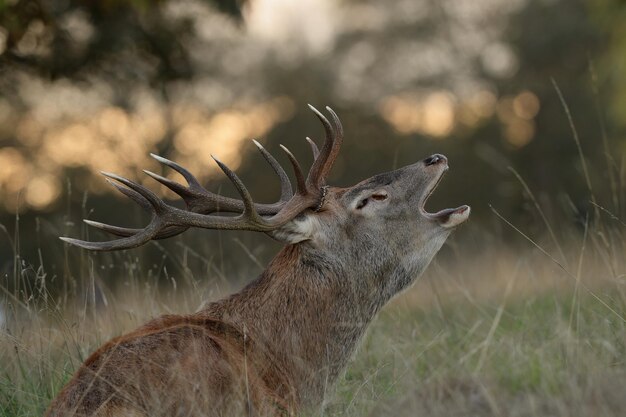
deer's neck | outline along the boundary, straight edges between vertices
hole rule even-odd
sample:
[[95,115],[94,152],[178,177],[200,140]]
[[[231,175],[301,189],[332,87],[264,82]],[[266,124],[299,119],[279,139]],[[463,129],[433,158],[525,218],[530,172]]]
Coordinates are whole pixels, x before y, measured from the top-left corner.
[[274,259],[260,277],[237,294],[208,306],[202,313],[216,315],[241,327],[245,326],[250,335],[265,346],[288,374],[294,386],[299,400],[303,405],[321,402],[327,389],[331,388],[355,350],[367,327],[385,300],[381,296],[377,277],[359,277],[359,285],[350,285],[355,281],[348,276],[351,272],[340,260],[326,254],[305,250],[296,244],[284,248]]

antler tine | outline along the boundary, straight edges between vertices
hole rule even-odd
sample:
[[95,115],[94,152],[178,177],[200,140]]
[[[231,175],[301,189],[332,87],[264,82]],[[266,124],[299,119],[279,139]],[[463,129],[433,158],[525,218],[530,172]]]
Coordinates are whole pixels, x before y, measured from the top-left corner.
[[[130,180],[115,174],[110,173],[106,172],[101,172],[101,174],[107,177],[115,180],[125,185],[125,186],[141,195],[144,199],[148,201],[152,208],[155,212],[159,212],[163,210],[164,205],[163,201],[150,190]],[[118,189],[126,194],[121,188],[117,187]]]
[[[336,133],[335,142],[339,142],[339,146],[343,141],[344,135],[344,130],[341,121],[335,111],[330,107],[326,106],[327,111],[331,114]],[[337,144],[333,150],[338,153],[339,148]]]
[[280,146],[282,150],[286,153],[290,162],[292,166],[296,177],[297,187],[297,193],[301,195],[306,193],[307,189],[305,179],[301,168],[297,160],[290,150],[281,144]]
[[105,251],[127,249],[134,248],[142,245],[153,239],[161,228],[162,228],[163,224],[155,215],[152,222],[148,226],[132,236],[114,240],[102,242],[91,242],[65,237],[60,237],[60,239],[67,243],[87,249],[97,251]]
[[152,208],[151,204],[139,193],[129,188],[123,186],[119,184],[108,178],[105,178],[105,180],[119,191],[134,201],[139,205],[145,210],[150,211]]
[[184,199],[192,195],[192,194],[188,188],[176,182],[155,173],[148,170],[143,170],[143,172],[173,191]]
[[215,157],[212,154],[211,156],[225,174],[231,181],[235,186],[243,201],[244,209],[242,215],[247,215],[253,217],[251,218],[259,217],[255,210],[255,205],[249,192],[239,177],[227,166]]
[[126,237],[134,235],[142,231],[140,229],[128,228],[120,227],[86,219],[83,219],[83,222],[90,226],[98,229],[112,234],[118,236]]
[[310,137],[306,137],[305,139],[306,139],[310,146],[312,150],[314,160],[318,158],[319,154],[319,149],[316,144]]
[[270,165],[274,171],[279,177],[281,185],[281,189],[280,202],[286,202],[293,196],[293,192],[291,183],[288,176],[282,167],[274,157],[257,141],[253,139],[253,142],[257,147],[263,156]]
[[[86,219],[82,221],[90,226],[117,236],[123,237],[127,237],[135,235],[141,232],[144,229],[132,228],[127,228],[115,226],[107,224]],[[175,236],[187,230],[190,227],[180,226],[168,226],[161,231],[151,239],[160,240]]]
[[199,182],[192,173],[183,167],[175,162],[150,152],[150,156],[157,160],[157,161],[166,165],[173,169],[183,176],[189,185],[193,188],[199,188],[204,189]]
[[309,108],[314,112],[323,125],[325,132],[326,139],[318,157],[315,160],[309,172],[307,179],[307,185],[314,189],[320,189],[325,183],[325,177],[330,169],[333,161],[331,160],[329,165],[329,158],[332,154],[335,147],[336,135],[331,124],[325,116],[309,103]]
[[320,176],[321,178],[326,179],[336,159],[340,150],[341,145],[343,141],[344,133],[343,126],[338,116],[333,109],[326,105],[326,110],[330,113],[333,122],[335,135],[333,141],[330,151],[324,164]]

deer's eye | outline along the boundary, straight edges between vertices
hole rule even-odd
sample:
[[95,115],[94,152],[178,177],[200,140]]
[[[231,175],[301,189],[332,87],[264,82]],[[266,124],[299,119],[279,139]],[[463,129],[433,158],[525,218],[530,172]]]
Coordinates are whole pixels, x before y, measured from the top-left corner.
[[367,198],[360,200],[356,207],[356,209],[361,209],[366,206],[366,205],[368,202],[368,198]]
[[377,192],[359,201],[356,207],[357,210],[361,209],[366,206],[369,202],[371,200],[379,201],[383,201],[387,199],[388,197],[387,193],[383,191],[384,192]]

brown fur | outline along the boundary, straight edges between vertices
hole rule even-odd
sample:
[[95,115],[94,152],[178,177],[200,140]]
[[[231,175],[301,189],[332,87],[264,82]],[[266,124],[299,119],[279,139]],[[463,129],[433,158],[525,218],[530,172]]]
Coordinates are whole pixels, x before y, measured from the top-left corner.
[[[282,412],[294,409],[289,402],[289,394],[278,397],[276,393],[285,392],[290,385],[284,373],[273,365],[273,361],[257,348],[247,335],[227,323],[196,314],[187,316],[162,316],[127,334],[109,341],[89,357],[51,405],[48,416],[126,415],[132,410],[136,415],[155,416],[160,415],[167,416],[208,415],[202,405],[208,405],[216,410],[250,406],[257,410],[273,409]],[[187,397],[188,407],[182,407],[179,399]],[[163,390],[175,401],[169,401],[161,396]],[[245,394],[244,398],[230,394],[238,391]]]

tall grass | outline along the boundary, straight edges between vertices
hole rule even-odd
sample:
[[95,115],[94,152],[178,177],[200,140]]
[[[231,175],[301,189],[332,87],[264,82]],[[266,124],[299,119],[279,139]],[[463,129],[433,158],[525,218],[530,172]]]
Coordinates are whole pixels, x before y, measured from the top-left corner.
[[585,257],[578,284],[572,281],[540,252],[513,253],[494,251],[491,257],[486,254],[472,262],[460,262],[453,267],[435,265],[417,285],[388,308],[373,325],[368,339],[340,385],[338,398],[330,407],[330,415],[449,416],[461,415],[484,416],[529,416],[533,415],[570,416],[621,416],[626,412],[626,299],[624,295],[626,280],[624,259],[615,259],[620,275],[615,275],[592,254]]

